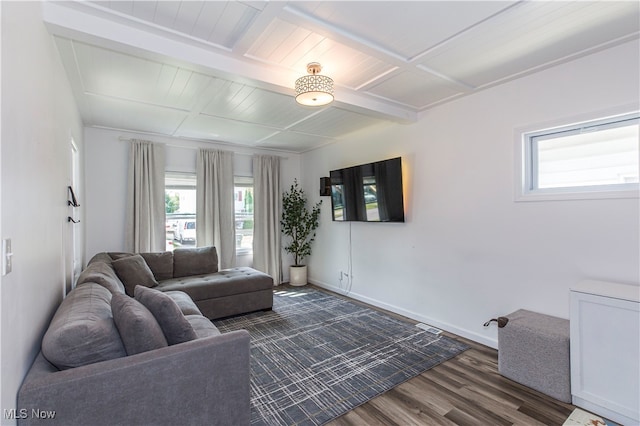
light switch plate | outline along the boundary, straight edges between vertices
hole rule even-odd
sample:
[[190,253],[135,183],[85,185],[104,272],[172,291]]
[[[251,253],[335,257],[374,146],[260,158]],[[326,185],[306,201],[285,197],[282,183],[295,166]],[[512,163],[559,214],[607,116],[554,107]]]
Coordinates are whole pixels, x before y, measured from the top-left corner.
[[2,242],[2,276],[6,275],[12,271],[12,257],[13,255],[11,247],[11,239],[3,239]]

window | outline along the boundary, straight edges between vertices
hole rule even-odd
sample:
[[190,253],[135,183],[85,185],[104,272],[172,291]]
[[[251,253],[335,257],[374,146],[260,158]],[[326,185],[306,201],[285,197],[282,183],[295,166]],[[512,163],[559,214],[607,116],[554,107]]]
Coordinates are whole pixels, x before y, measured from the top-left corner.
[[248,254],[252,253],[253,243],[253,239],[254,219],[253,214],[254,210],[253,195],[253,178],[236,176],[234,177],[235,211],[236,241],[236,254]]
[[[167,250],[172,251],[175,247],[187,246],[196,246],[196,175],[191,173],[165,172],[165,201]],[[253,246],[253,177],[234,177],[234,182],[236,249],[236,254],[251,254]]]
[[578,123],[549,129],[520,133],[520,181],[518,200],[601,198],[619,198],[638,197],[640,145],[639,138],[639,117],[637,113]]
[[191,173],[185,173],[165,172],[165,199],[167,250],[172,251],[175,247],[196,245],[196,175]]

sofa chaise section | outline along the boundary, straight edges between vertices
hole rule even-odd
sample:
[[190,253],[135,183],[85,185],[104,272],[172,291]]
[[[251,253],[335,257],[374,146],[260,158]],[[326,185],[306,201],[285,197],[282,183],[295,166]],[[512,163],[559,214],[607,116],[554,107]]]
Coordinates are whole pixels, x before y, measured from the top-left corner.
[[248,267],[237,267],[208,274],[175,278],[159,281],[157,289],[163,291],[170,291],[179,290],[189,295],[196,304],[204,316],[211,319],[215,319],[254,311],[271,309],[273,305],[273,281],[271,277],[263,273]]

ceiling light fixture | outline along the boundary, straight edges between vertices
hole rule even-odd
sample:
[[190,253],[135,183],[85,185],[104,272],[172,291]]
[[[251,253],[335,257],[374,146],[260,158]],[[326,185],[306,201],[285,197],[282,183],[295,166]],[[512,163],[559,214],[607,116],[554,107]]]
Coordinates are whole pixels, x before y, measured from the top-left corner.
[[318,75],[322,68],[320,64],[316,62],[312,62],[307,65],[307,72],[310,74],[297,79],[295,83],[296,101],[301,104],[307,106],[321,106],[329,104],[334,100],[333,89],[333,80],[326,76]]

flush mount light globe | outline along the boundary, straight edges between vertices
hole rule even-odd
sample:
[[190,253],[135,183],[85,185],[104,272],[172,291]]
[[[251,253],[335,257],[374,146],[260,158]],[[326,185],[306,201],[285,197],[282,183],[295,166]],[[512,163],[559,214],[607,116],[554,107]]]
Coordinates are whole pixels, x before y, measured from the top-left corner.
[[301,104],[307,106],[321,106],[329,104],[334,100],[333,91],[333,81],[331,78],[318,74],[321,70],[321,65],[315,61],[307,65],[307,71],[310,75],[304,76],[296,80],[295,85],[296,97],[296,101]]

